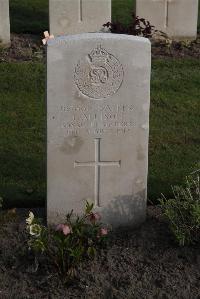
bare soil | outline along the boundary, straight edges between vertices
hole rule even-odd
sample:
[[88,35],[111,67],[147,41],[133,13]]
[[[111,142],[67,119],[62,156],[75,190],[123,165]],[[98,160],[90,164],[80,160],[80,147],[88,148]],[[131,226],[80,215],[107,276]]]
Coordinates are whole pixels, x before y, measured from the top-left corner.
[[200,36],[198,36],[198,38],[194,41],[173,41],[170,45],[166,40],[158,41],[152,41],[152,57],[155,58],[171,57],[178,58],[199,58],[200,56]]
[[41,41],[43,37],[40,38],[39,36],[28,34],[12,34],[11,37],[11,44],[9,48],[0,48],[0,62],[6,62],[35,61],[42,60],[44,57],[45,49]]
[[[0,47],[0,62],[10,62],[31,61],[44,61],[45,53],[45,48],[41,42],[43,37],[27,34],[11,34],[11,44],[10,48],[4,49]],[[161,41],[152,41],[152,58],[166,58],[170,57],[179,58],[200,58],[200,35],[196,40],[192,42],[182,42],[174,41],[169,45],[165,40]]]
[[[160,214],[160,210],[155,207],[149,207],[147,221],[140,227],[136,229],[129,228],[110,233],[109,242],[107,248],[103,250],[95,260],[86,262],[79,267],[77,279],[69,285],[63,285],[62,278],[57,275],[54,269],[47,262],[37,265],[34,260],[33,256],[29,253],[26,241],[25,224],[25,218],[29,211],[25,209],[17,209],[16,214],[12,211],[4,212],[5,217],[1,216],[0,233],[0,299],[48,299],[80,298],[89,299],[112,299],[173,298],[200,299],[200,243],[194,246],[181,248],[177,246],[173,239],[166,222]],[[44,210],[40,209],[32,209],[36,215],[44,215]]]

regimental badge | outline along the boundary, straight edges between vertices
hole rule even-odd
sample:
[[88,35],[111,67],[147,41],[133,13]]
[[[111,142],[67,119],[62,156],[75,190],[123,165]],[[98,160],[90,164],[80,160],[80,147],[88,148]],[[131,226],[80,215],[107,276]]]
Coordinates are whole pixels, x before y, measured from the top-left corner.
[[92,52],[79,61],[75,68],[75,72],[74,77],[76,85],[80,92],[86,96],[93,99],[104,99],[109,97],[116,93],[122,84],[124,75],[123,67],[119,61],[116,57],[109,53],[99,44],[96,48],[91,51]]

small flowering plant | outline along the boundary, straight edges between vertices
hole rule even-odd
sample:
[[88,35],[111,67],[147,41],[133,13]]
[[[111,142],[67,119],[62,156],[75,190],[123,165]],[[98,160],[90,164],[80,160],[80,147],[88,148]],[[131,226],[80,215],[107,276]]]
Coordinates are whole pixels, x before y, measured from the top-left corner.
[[86,202],[85,212],[82,217],[76,216],[72,212],[66,215],[66,220],[64,223],[60,223],[54,227],[47,227],[41,224],[39,220],[34,215],[31,211],[27,220],[26,218],[27,230],[29,235],[28,246],[34,253],[46,255],[50,262],[54,264],[60,275],[67,275],[67,277],[71,277],[75,274],[77,266],[85,259],[94,257],[99,249],[105,245],[106,238],[109,230],[100,223],[101,218],[99,214],[93,212],[93,204]]
[[179,244],[181,246],[189,245],[197,243],[200,241],[200,175],[195,176],[191,175],[186,178],[185,186],[176,186],[172,187],[174,198],[170,199],[166,199],[163,194],[162,197],[159,201],[164,214],[169,222],[170,229],[176,240]]

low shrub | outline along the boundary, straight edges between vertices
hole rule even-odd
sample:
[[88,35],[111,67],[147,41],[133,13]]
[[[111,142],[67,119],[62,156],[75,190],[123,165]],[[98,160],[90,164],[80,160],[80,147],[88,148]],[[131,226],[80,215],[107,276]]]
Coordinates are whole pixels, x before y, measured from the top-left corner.
[[172,188],[173,190],[174,198],[167,200],[164,196],[159,201],[164,214],[167,218],[169,220],[170,228],[175,238],[179,244],[181,246],[193,244],[200,240],[200,178],[198,174],[195,178],[191,176],[186,178],[186,186],[176,186]]
[[50,263],[54,265],[61,276],[68,279],[74,277],[76,273],[77,266],[79,266],[82,261],[87,258],[92,258],[96,255],[97,251],[105,245],[108,231],[100,222],[100,214],[92,212],[94,205],[87,202],[84,215],[81,217],[74,215],[73,211],[66,216],[66,221],[54,227],[51,226],[47,227],[41,224],[40,220],[35,218],[34,214],[30,211],[29,216],[26,220],[29,237],[28,243],[29,247],[35,254],[37,259],[40,255],[45,255],[48,259]]
[[132,21],[130,25],[126,25],[120,22],[107,22],[106,24],[102,25],[107,28],[113,33],[126,34],[138,36],[142,36],[147,38],[151,38],[152,36],[156,31],[154,30],[154,26],[151,25],[149,21],[139,17],[132,13]]

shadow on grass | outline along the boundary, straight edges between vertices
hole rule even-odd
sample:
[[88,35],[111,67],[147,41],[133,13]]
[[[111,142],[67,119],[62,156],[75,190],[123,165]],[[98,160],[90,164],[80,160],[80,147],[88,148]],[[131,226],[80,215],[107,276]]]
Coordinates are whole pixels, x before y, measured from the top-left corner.
[[41,33],[49,28],[48,19],[48,0],[10,0],[10,16],[11,28],[11,32],[20,33],[43,34]]

